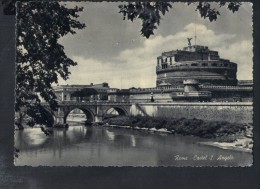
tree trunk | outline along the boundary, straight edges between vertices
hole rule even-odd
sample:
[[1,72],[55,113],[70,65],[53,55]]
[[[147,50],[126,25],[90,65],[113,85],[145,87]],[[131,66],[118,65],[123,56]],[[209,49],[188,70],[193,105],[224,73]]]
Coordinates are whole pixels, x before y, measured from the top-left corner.
[[19,130],[23,130],[24,129],[23,122],[23,115],[21,111],[19,111],[19,115],[18,122],[15,123]]

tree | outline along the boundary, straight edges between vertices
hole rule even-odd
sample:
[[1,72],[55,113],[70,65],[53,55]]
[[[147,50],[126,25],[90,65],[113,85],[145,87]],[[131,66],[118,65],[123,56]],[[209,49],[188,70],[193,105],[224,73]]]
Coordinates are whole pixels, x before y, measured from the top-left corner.
[[[161,14],[165,16],[165,13],[169,11],[169,9],[173,7],[171,3],[167,2],[129,2],[128,4],[120,5],[119,6],[119,13],[123,13],[123,20],[127,19],[133,22],[136,19],[141,19],[142,21],[141,35],[146,36],[144,37],[148,38],[152,35],[154,35],[154,31],[160,23],[161,18]],[[195,11],[199,11],[200,14],[202,18],[211,20],[209,21],[211,22],[217,20],[217,19],[220,14],[220,13],[217,9],[213,8],[212,9],[211,3],[205,2],[199,2],[197,3],[188,3],[188,5],[192,4],[196,4],[196,7]],[[228,2],[230,3],[222,2],[218,2],[219,8],[226,6],[226,8],[234,13],[234,12],[238,11],[240,6],[241,6],[241,3],[237,2]]]
[[50,125],[50,120],[47,119],[46,112],[41,102],[41,98],[48,103],[52,110],[57,110],[58,105],[52,84],[58,83],[58,76],[65,80],[67,79],[70,73],[68,69],[71,66],[75,66],[77,63],[67,57],[64,51],[64,47],[58,43],[58,39],[69,33],[74,34],[76,29],[83,29],[86,25],[76,20],[79,16],[78,13],[84,9],[79,7],[69,8],[57,2],[50,2],[46,3],[42,2],[35,2],[25,3],[17,2],[17,16],[16,45],[17,49],[16,56],[16,86],[15,91],[16,95],[15,110],[16,112],[23,111],[31,118],[28,123],[28,124],[32,126],[36,123],[41,124]]

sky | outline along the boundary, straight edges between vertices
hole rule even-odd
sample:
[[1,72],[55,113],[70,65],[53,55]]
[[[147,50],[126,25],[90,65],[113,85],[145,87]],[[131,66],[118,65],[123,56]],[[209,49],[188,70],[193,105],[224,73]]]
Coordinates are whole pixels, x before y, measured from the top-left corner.
[[[238,12],[233,13],[224,7],[220,8],[220,16],[217,21],[211,22],[200,17],[199,13],[195,11],[195,6],[184,3],[172,3],[173,7],[162,17],[161,22],[157,30],[155,30],[154,35],[147,39],[141,35],[141,20],[135,20],[132,22],[127,20],[123,20],[123,15],[118,13],[119,11],[118,5],[125,3],[111,2],[76,2],[67,4],[67,6],[72,7],[76,5],[84,7],[84,11],[80,13],[79,21],[84,22],[87,27],[82,30],[77,30],[77,34],[73,35],[68,35],[60,39],[60,43],[64,46],[66,54],[73,60],[77,62],[78,66],[70,67],[71,76],[67,81],[59,80],[59,85],[70,84],[84,84],[108,82],[111,88],[120,88],[141,87],[143,88],[156,86],[156,71],[157,58],[162,52],[180,49],[188,45],[187,38],[194,37],[196,27],[197,39],[197,45],[204,45],[209,47],[209,49],[218,51],[221,58],[227,59],[238,64],[237,78],[240,80],[248,80],[252,79],[253,63],[252,11],[252,3],[243,3]],[[194,44],[194,38],[191,42]]]

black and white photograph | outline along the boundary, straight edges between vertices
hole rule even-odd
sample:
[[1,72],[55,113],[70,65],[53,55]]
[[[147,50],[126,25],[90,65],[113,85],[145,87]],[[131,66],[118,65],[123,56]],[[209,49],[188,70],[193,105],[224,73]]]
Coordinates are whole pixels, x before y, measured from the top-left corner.
[[90,167],[94,166],[109,167],[239,167],[252,167],[253,163],[253,102],[253,4],[249,2],[194,2],[190,3],[180,2],[75,2],[66,1],[62,2],[16,2],[16,47],[14,145],[14,166],[77,166]]

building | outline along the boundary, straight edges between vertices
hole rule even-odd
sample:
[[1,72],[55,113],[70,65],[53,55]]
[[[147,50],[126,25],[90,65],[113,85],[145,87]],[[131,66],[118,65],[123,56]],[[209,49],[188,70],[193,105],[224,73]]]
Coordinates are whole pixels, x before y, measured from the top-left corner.
[[108,101],[115,102],[129,102],[130,98],[130,90],[128,89],[122,89],[112,88],[114,89],[110,89],[106,92],[108,92]]
[[177,85],[182,85],[184,80],[191,79],[197,80],[201,84],[226,85],[237,85],[237,79],[236,75],[237,71],[237,64],[229,61],[230,60],[220,58],[217,51],[209,50],[207,46],[193,45],[194,46],[189,45],[189,46],[183,48],[183,50],[176,50],[167,52],[163,52],[157,59],[157,63],[156,72],[157,76],[156,85],[158,86],[163,82],[172,84],[172,86]]
[[62,85],[56,86],[54,87],[55,93],[57,97],[58,101],[82,101],[101,100],[107,100],[108,96],[107,94],[107,90],[110,88],[108,84],[108,83],[103,82],[105,83],[97,84],[94,85],[92,82],[90,85]]

